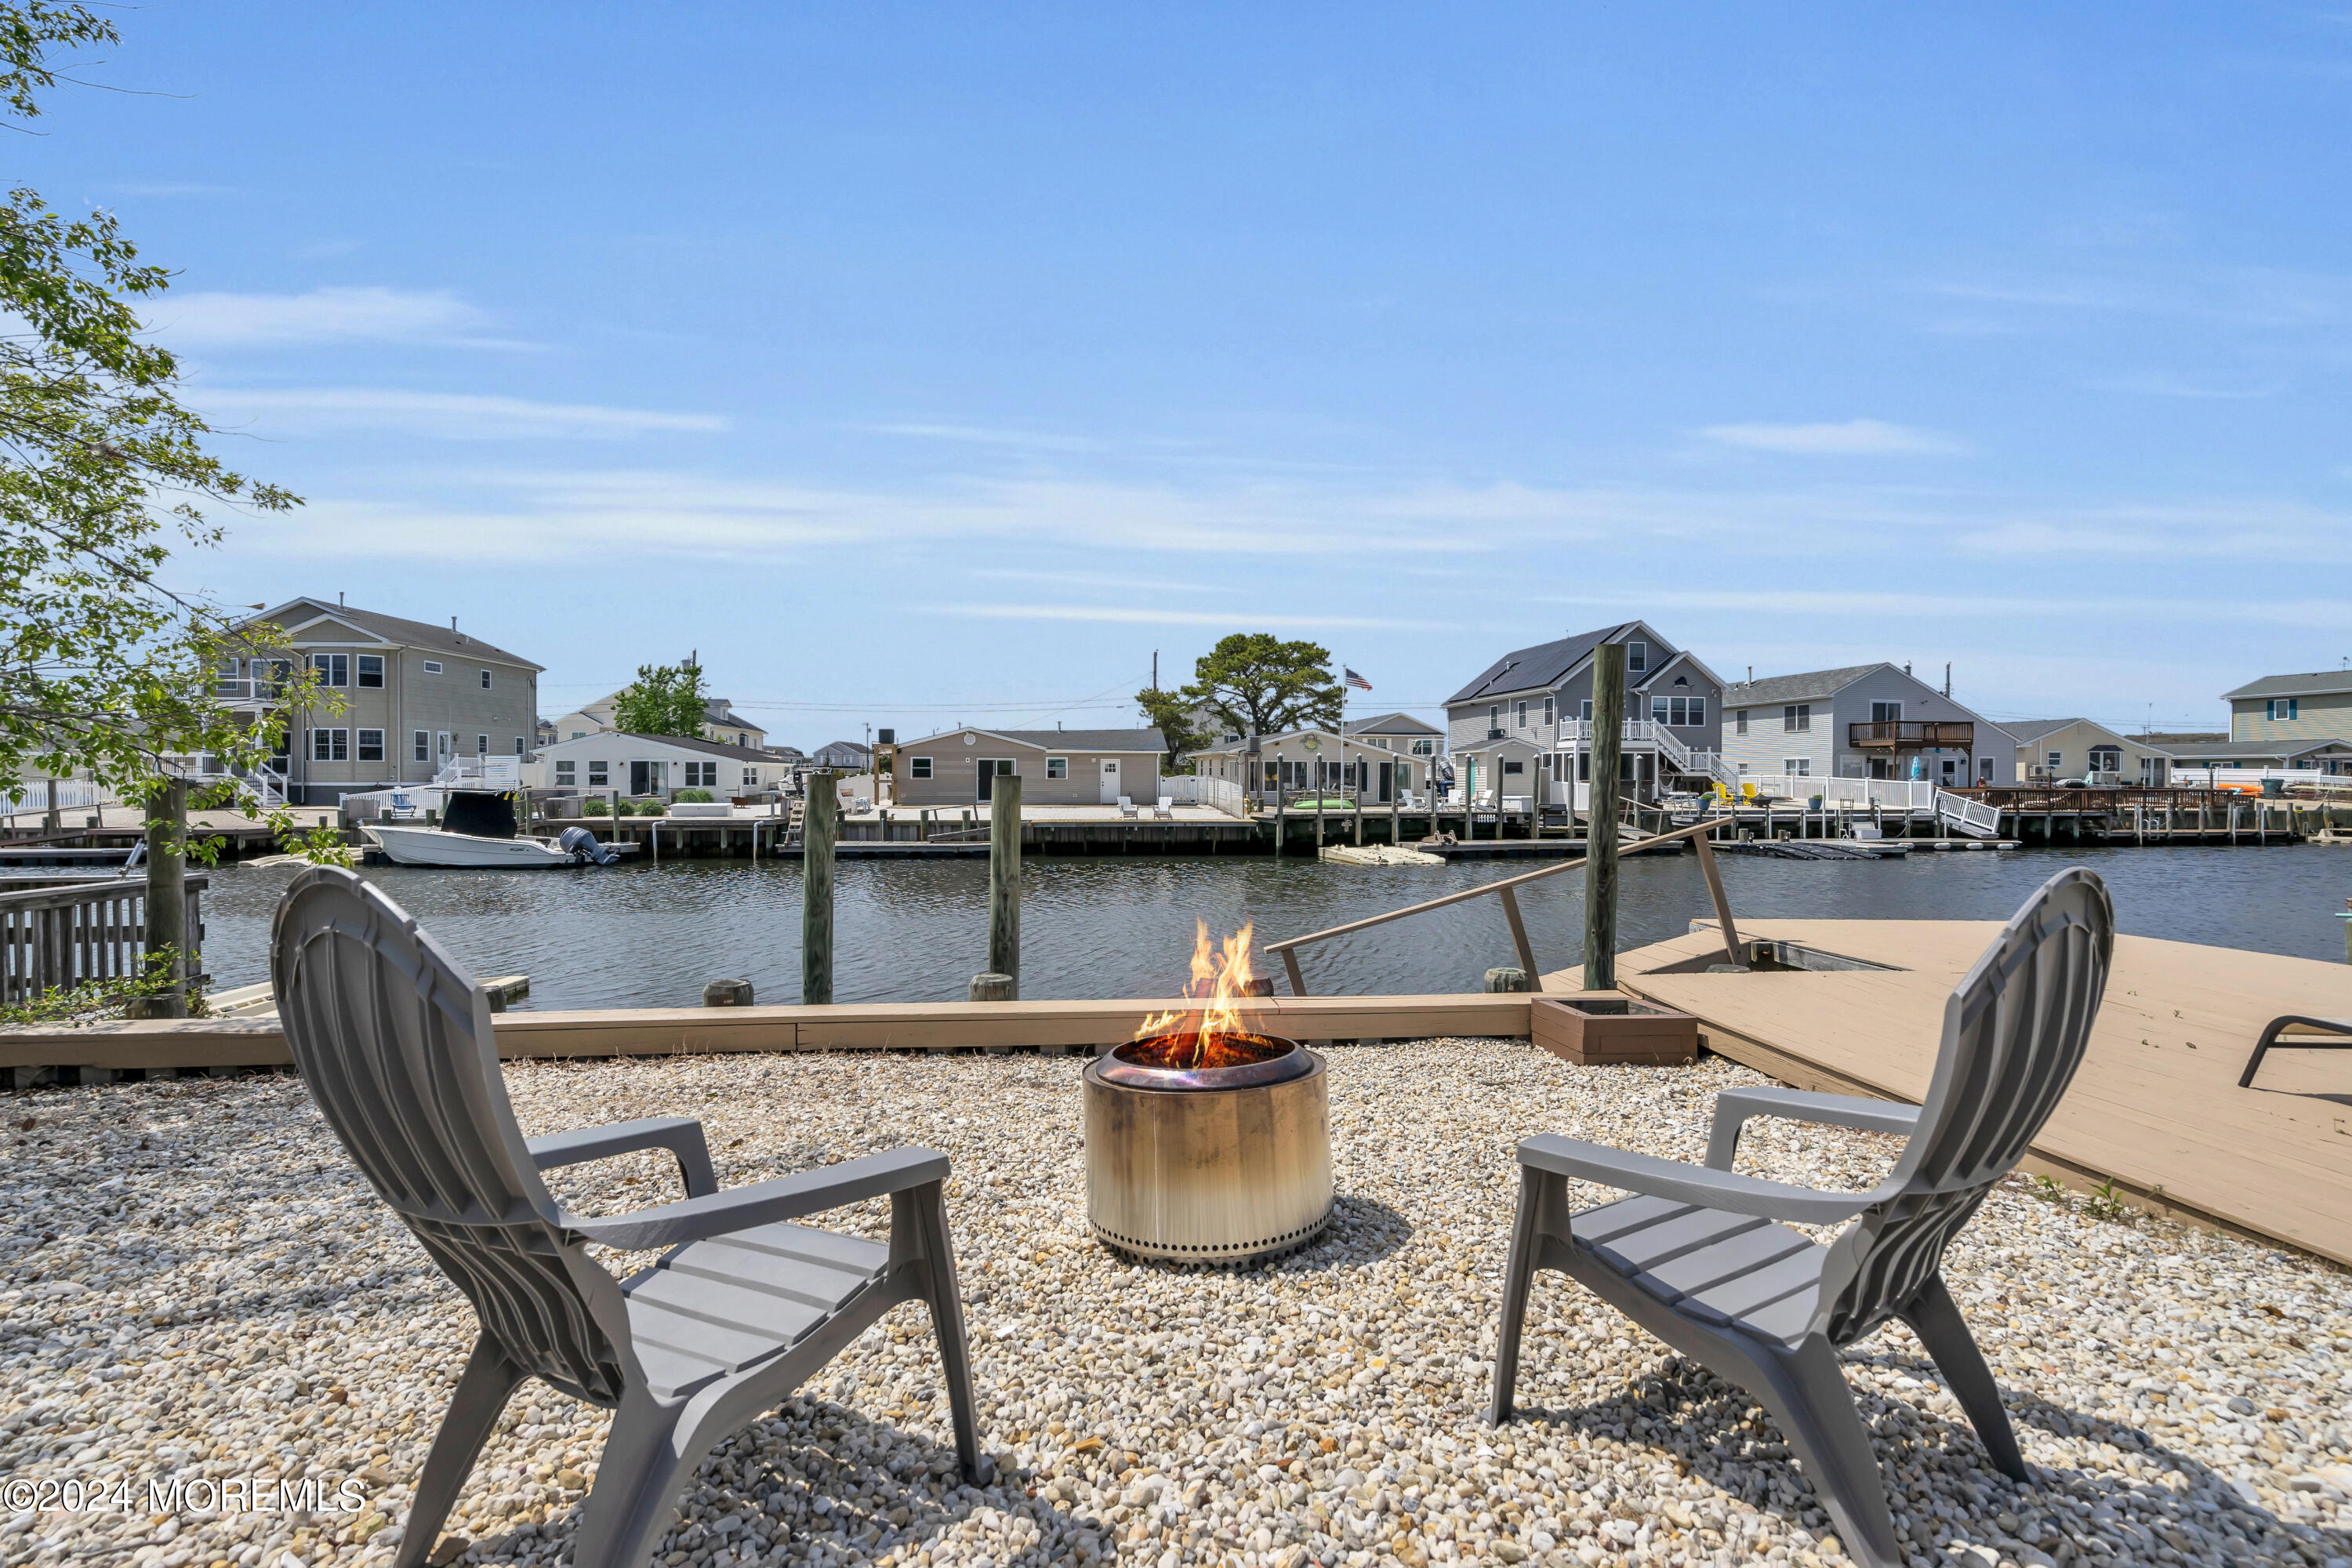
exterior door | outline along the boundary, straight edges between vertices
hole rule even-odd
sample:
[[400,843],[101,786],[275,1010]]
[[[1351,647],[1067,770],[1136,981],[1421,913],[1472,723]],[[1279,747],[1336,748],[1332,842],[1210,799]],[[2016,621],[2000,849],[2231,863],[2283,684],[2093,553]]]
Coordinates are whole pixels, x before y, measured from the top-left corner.
[[1001,775],[1012,775],[1015,770],[1011,759],[977,759],[976,768],[977,801],[984,804],[992,801],[994,778]]
[[1391,804],[1394,799],[1394,763],[1390,762],[1380,762],[1377,767],[1377,801],[1381,804]]
[[1099,800],[1101,804],[1116,805],[1121,793],[1119,759],[1105,758],[1100,760],[1100,786]]
[[637,759],[630,761],[630,795],[647,795],[660,793],[663,763],[656,760]]

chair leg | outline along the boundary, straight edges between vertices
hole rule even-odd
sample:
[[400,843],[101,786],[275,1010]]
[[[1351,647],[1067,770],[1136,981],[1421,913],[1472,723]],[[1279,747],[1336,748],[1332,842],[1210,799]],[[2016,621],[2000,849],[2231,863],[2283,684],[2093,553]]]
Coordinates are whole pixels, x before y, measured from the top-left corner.
[[614,1413],[593,1485],[577,1522],[572,1568],[645,1568],[657,1542],[675,1519],[677,1500],[688,1467],[677,1430],[683,1406],[659,1405],[641,1389],[628,1388]]
[[1524,1167],[1503,1289],[1489,1421],[1494,1426],[1507,1424],[1513,1419],[1516,1379],[1527,1304],[1536,1267],[1538,1246],[1538,1226],[1543,1173]]
[[1759,1357],[1768,1387],[1759,1391],[1840,1532],[1849,1553],[1872,1568],[1904,1568],[1905,1561],[1875,1456],[1834,1350],[1820,1336],[1811,1336],[1795,1351]]
[[487,1334],[478,1339],[427,1457],[411,1504],[405,1532],[394,1560],[394,1568],[419,1568],[430,1552],[483,1445],[508,1400],[527,1375],[514,1366]]
[[1994,1378],[1939,1273],[1933,1275],[1901,1315],[1916,1332],[1942,1373],[1999,1469],[2020,1483],[2031,1483],[2031,1473],[2023,1458]]
[[977,1487],[990,1485],[993,1479],[993,1464],[981,1452],[969,1350],[941,1184],[932,1183],[912,1196],[915,1215],[921,1237],[929,1287],[928,1298],[941,1357],[961,1470],[965,1479]]

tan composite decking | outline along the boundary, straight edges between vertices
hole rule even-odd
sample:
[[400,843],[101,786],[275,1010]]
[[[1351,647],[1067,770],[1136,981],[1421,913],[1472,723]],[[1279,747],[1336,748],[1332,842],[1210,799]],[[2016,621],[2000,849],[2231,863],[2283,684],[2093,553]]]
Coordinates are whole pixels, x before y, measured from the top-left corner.
[[[2118,936],[2111,977],[2083,1068],[2033,1149],[2043,1163],[2094,1181],[2107,1179],[2158,1205],[2352,1264],[2352,1051],[2273,1051],[2252,1089],[2235,1086],[2262,1026],[2284,1012],[2352,1016],[2352,966],[2134,936]],[[1683,960],[1721,957],[1720,939],[1711,928],[1620,956],[1620,987],[1697,1016],[1711,1047],[1796,1086],[1918,1101],[1930,1081],[1947,995],[1999,930],[1997,921],[1741,921],[1741,936],[1780,939],[1895,967],[1895,971],[1783,972],[1730,974],[1656,973]],[[1547,976],[1547,988],[1574,977]]]

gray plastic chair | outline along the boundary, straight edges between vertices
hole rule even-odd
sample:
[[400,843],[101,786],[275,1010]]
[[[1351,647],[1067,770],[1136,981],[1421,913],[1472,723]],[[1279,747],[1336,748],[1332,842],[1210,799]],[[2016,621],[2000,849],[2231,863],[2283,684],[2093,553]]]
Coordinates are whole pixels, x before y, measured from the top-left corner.
[[[1944,1247],[2020,1160],[2075,1075],[2105,987],[2112,950],[2113,908],[2100,878],[2079,867],[2055,875],[2027,900],[1948,999],[1939,1059],[1922,1107],[1765,1088],[1720,1094],[1704,1167],[1554,1136],[1533,1137],[1518,1146],[1522,1184],[1504,1290],[1491,1419],[1508,1422],[1528,1289],[1537,1268],[1566,1272],[1677,1351],[1747,1389],[1773,1414],[1853,1556],[1899,1568],[1904,1557],[1870,1440],[1839,1367],[1839,1352],[1898,1316],[1919,1335],[2000,1470],[2021,1482],[2029,1477],[1993,1379],[1939,1273]],[[1730,1169],[1744,1121],[1759,1114],[1910,1135],[1900,1161],[1874,1192],[1829,1192],[1738,1175]],[[1571,1178],[1640,1194],[1573,1214],[1567,1199]],[[1855,1220],[1826,1247],[1777,1220],[1820,1225]]]
[[[576,1533],[575,1568],[637,1568],[673,1521],[678,1493],[709,1449],[783,1399],[896,1303],[925,1300],[939,1339],[961,1472],[977,1484],[989,1474],[978,1443],[965,1333],[942,1195],[947,1157],[910,1147],[719,1192],[698,1121],[667,1117],[524,1141],[514,1120],[496,1054],[488,1001],[463,971],[383,892],[346,870],[314,867],[291,881],[274,918],[272,977],[286,1035],[302,1079],[356,1165],[477,1310],[480,1332],[416,1487],[396,1568],[423,1563],[494,1423],[516,1387],[531,1376],[616,1415]],[[604,1219],[572,1214],[546,1192],[539,1172],[652,1148],[676,1154],[687,1200]],[[893,1200],[888,1244],[809,1228],[791,1221],[887,1194]],[[628,1250],[667,1249],[657,1261],[618,1282],[585,1251],[587,1242]]]

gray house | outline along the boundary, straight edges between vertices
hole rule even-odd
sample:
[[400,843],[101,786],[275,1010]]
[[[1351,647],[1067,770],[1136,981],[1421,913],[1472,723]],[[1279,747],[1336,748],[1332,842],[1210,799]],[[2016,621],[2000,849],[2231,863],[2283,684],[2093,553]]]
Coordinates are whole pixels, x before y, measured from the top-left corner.
[[1474,795],[1492,792],[1500,802],[1523,797],[1539,808],[1584,805],[1591,763],[1592,653],[1612,642],[1626,647],[1627,700],[1621,721],[1621,779],[1635,798],[1653,799],[1668,788],[1706,786],[1719,777],[1723,683],[1691,652],[1670,643],[1647,624],[1635,620],[1507,653],[1447,700],[1447,748],[1454,758],[1457,787]]
[[2017,739],[1895,664],[1880,663],[1759,679],[1724,688],[1723,753],[1737,773],[1917,779],[1947,785],[2016,783]]

